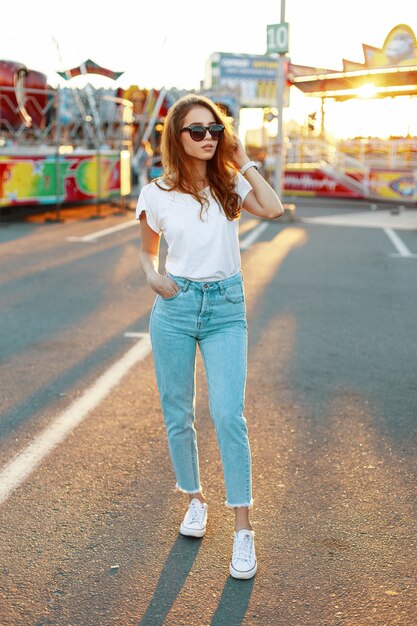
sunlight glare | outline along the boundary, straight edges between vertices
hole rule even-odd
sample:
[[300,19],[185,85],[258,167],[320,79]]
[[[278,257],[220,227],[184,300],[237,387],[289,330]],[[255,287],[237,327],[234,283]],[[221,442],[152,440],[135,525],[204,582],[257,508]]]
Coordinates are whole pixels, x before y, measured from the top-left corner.
[[272,240],[258,242],[245,253],[243,260],[245,275],[245,282],[248,292],[247,307],[248,315],[251,316],[258,306],[261,298],[264,291],[276,277],[280,266],[290,254],[307,243],[309,236],[305,229],[287,226],[284,230],[280,231]]
[[375,96],[377,91],[375,86],[371,83],[367,83],[355,90],[359,98],[371,98]]

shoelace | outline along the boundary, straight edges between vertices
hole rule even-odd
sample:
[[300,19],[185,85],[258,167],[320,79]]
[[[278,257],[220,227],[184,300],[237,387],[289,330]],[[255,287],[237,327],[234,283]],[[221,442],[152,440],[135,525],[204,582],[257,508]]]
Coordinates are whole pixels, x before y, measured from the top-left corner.
[[251,535],[245,534],[242,539],[236,541],[236,554],[235,558],[247,561],[249,561],[251,557],[252,550],[252,546]]
[[204,517],[204,513],[205,511],[203,506],[199,507],[196,503],[192,503],[190,508],[189,515],[189,523],[197,522],[201,524]]

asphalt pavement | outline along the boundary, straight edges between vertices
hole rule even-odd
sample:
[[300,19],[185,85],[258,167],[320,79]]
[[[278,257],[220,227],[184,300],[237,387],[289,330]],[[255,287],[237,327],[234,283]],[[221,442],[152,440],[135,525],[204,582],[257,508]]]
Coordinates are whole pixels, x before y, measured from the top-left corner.
[[254,504],[251,518],[256,535],[258,571],[254,579],[239,582],[228,575],[233,535],[233,512],[226,508],[220,456],[209,410],[201,357],[197,369],[197,425],[201,478],[209,505],[207,534],[201,541],[181,536],[178,532],[188,498],[175,490],[149,344],[148,323],[154,296],[139,269],[139,228],[132,212],[103,207],[99,216],[75,209],[61,211],[62,222],[36,217],[0,225],[0,626],[82,625],[213,626],[414,626],[416,622],[416,554],[415,511],[417,383],[417,211],[372,210],[370,206],[331,201],[303,201],[298,204],[296,221],[261,221],[245,214],[241,224],[242,266],[245,282],[249,330],[249,355],[245,413],[252,451]]

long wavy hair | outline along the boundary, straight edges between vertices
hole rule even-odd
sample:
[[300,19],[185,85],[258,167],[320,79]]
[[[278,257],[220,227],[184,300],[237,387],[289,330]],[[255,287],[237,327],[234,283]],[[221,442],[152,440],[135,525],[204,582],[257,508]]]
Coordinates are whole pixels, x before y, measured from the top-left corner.
[[197,106],[204,107],[211,112],[216,122],[225,126],[225,130],[221,138],[217,143],[217,147],[213,156],[207,163],[207,174],[210,190],[213,196],[223,209],[226,216],[230,221],[238,218],[242,209],[240,196],[235,192],[236,169],[233,163],[233,155],[236,145],[232,126],[229,120],[221,108],[209,99],[201,95],[193,94],[188,94],[175,102],[168,111],[161,138],[161,155],[164,172],[163,180],[169,191],[178,191],[192,195],[201,205],[200,217],[209,204],[206,194],[198,188],[197,172],[190,167],[189,158],[183,147],[180,134],[186,116],[191,109]]

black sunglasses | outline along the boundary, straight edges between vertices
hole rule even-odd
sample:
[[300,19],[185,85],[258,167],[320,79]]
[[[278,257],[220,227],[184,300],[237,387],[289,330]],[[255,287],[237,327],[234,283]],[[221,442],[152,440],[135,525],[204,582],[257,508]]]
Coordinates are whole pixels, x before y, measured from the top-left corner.
[[198,125],[191,125],[180,130],[180,134],[186,131],[189,132],[190,136],[194,141],[198,142],[202,141],[205,137],[208,130],[212,139],[217,141],[221,138],[225,128],[222,124],[212,124],[208,126]]

